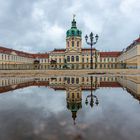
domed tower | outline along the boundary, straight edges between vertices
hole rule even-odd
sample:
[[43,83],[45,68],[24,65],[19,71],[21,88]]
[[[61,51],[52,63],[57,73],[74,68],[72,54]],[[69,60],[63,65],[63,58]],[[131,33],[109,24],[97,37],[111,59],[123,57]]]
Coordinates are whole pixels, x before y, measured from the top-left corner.
[[[73,87],[67,89],[67,108],[71,111],[72,115],[72,117],[75,125],[75,122],[77,115],[78,110],[82,108],[82,94],[81,96],[82,93],[80,88],[78,88],[76,92],[75,88],[76,87],[71,88]],[[75,91],[73,91],[74,89]]]
[[75,52],[76,51],[77,52],[81,52],[82,42],[82,37],[81,39],[82,33],[79,29],[77,29],[76,23],[75,16],[74,14],[73,19],[71,29],[69,29],[66,33],[66,52],[72,52],[70,51]]
[[[72,115],[72,117],[75,125],[75,122],[77,115],[78,110],[82,108],[82,90],[80,85],[79,84],[79,78],[76,78],[72,77],[67,79],[67,83],[65,83],[66,89],[66,93],[67,97],[66,98],[67,104],[67,108],[71,111]],[[68,82],[71,81],[70,83]]]

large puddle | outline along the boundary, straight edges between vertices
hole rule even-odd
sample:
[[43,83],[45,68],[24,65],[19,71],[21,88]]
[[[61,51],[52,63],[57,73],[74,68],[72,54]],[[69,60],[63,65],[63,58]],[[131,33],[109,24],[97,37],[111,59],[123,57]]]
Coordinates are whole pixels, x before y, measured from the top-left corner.
[[140,131],[140,77],[134,77],[130,76],[126,77],[101,77],[103,76],[95,77],[88,76],[86,77],[55,77],[33,78],[0,78],[0,140],[94,140],[92,139],[99,140],[105,139],[110,140],[138,140],[140,137],[139,129]]

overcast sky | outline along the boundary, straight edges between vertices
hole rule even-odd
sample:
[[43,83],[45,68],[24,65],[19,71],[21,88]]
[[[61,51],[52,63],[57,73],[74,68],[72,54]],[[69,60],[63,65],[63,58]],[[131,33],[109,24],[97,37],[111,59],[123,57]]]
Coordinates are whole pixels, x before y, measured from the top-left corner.
[[117,50],[121,50],[129,45],[134,39],[138,38],[140,31],[140,0],[0,0],[0,45],[3,46],[24,51],[35,52],[46,52],[54,49],[55,48],[65,48],[65,44],[66,32],[71,26],[71,22],[73,14],[76,14],[77,27],[82,31],[83,43],[83,47],[88,47],[85,43],[84,36],[92,31],[94,33],[98,33],[100,38],[98,44],[96,45],[97,49],[106,51]]

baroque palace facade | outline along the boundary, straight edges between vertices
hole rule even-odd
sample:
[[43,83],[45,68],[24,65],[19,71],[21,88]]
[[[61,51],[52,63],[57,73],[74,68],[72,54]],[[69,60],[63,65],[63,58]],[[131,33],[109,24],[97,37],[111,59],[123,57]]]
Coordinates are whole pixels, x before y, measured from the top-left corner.
[[[33,54],[15,50],[3,47],[0,47],[0,69],[90,69],[90,67],[91,49],[82,47],[82,32],[77,28],[75,19],[73,19],[71,27],[66,33],[66,47],[62,49],[55,49],[52,51],[48,53],[43,53]],[[92,53],[93,51],[93,67],[99,69],[105,69],[126,68],[140,68],[140,36],[139,38],[135,40],[132,44],[122,51],[102,52],[94,48],[93,47]]]

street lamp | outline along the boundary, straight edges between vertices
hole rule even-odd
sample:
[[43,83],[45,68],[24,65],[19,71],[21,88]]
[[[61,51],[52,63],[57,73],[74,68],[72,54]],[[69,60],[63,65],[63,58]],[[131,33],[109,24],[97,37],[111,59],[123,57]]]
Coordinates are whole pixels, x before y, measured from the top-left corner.
[[97,50],[95,50],[95,70],[97,67],[97,60],[98,54]]
[[[99,37],[97,33],[95,36],[94,36],[92,32],[91,32],[89,36],[90,38],[90,42],[88,42],[88,36],[86,34],[85,39],[87,44],[91,46],[91,57],[90,64],[90,68],[93,69],[93,61],[92,54],[93,56],[92,50],[92,46],[96,44],[98,40]],[[94,43],[94,39],[95,37],[95,41]]]
[[[85,104],[88,105],[88,98],[90,98],[90,106],[93,107],[94,103],[94,98],[95,100],[95,104],[98,105],[99,103],[99,101],[96,95],[93,95],[92,91],[93,92],[92,86],[93,84],[93,77],[91,75],[90,79],[91,77],[91,94],[86,97]],[[95,83],[95,91],[97,88],[97,78],[96,76]]]

